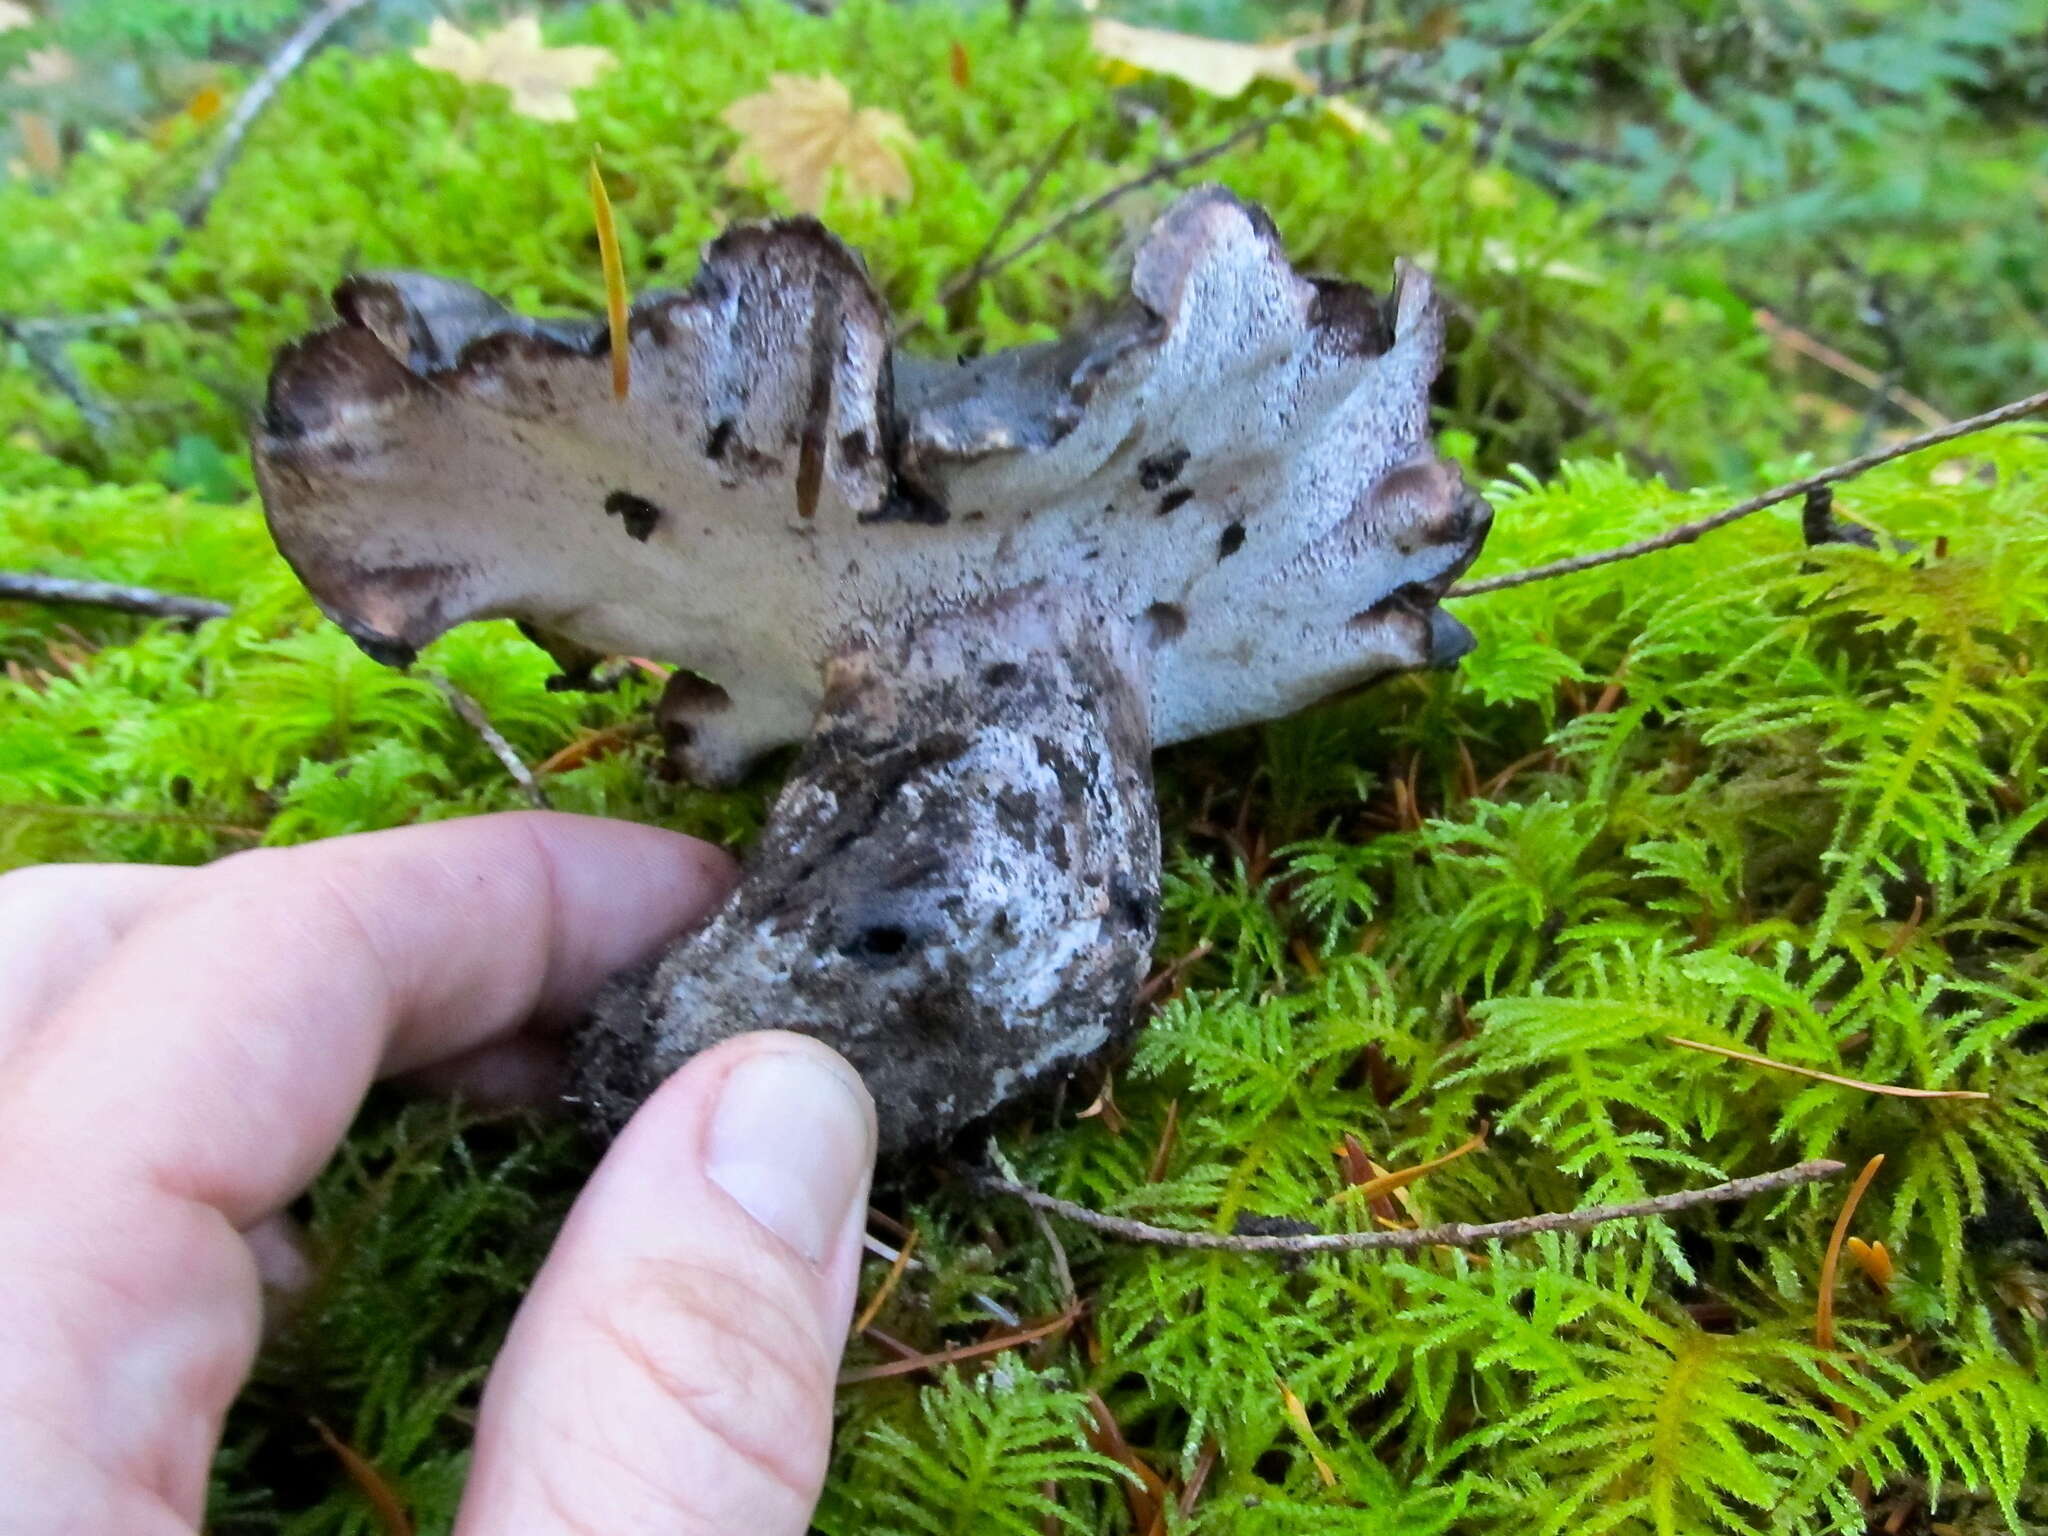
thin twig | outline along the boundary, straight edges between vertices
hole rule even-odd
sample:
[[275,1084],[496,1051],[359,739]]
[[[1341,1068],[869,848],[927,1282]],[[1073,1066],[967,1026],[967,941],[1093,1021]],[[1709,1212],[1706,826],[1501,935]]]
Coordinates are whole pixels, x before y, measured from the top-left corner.
[[1767,491],[1731,507],[1627,544],[1452,587],[1445,596],[1466,597],[1564,576],[1687,543],[1746,516],[1804,495],[1815,489],[1849,479],[1894,460],[2030,415],[2048,406],[2048,391],[2039,392],[1983,413],[1835,465]]
[[1833,1177],[1844,1170],[1840,1161],[1810,1160],[1775,1172],[1633,1202],[1548,1213],[1487,1224],[1451,1223],[1429,1228],[1284,1235],[1247,1235],[1168,1228],[1100,1212],[1007,1180],[982,1175],[974,1181],[983,1189],[1017,1198],[1030,1205],[1117,1238],[1172,1247],[1251,1253],[1307,1254],[1375,1250],[1407,1250],[1436,1246],[1472,1248],[1555,1230],[1580,1230],[1613,1221],[1663,1215],[1710,1203],[1735,1201]]
[[[1077,121],[1068,124],[1053,140],[1033,168],[1025,184],[1006,207],[968,267],[940,287],[933,301],[942,310],[962,293],[969,292],[987,275],[996,247],[1034,203],[1048,176],[1078,131],[1081,124]],[[907,320],[896,329],[891,341],[900,343],[927,323],[922,315]]]
[[288,38],[241,97],[224,128],[214,153],[179,213],[180,229],[168,238],[155,257],[159,265],[176,252],[185,235],[202,224],[240,153],[249,130],[291,76],[344,20],[369,4],[371,0],[329,0],[310,15]]
[[[1388,70],[1383,66],[1295,96],[1285,105],[1246,121],[1225,136],[1186,154],[1154,162],[1145,170],[1061,214],[1031,236],[998,255],[976,263],[982,267],[977,280],[986,280],[1076,225],[1096,215],[1143,188],[1176,177],[1222,155],[1243,142],[1327,100],[1381,82]],[[956,292],[968,291],[964,281]]]
[[[1583,420],[1606,431],[1624,455],[1634,463],[1639,471],[1662,478],[1676,488],[1684,480],[1676,462],[1666,455],[1633,440],[1618,415],[1592,399],[1505,333],[1497,332],[1487,338],[1486,345],[1513,363],[1530,381],[1554,397]],[[1439,301],[1477,330],[1482,322],[1478,308],[1438,285]]]
[[228,605],[207,599],[164,593],[141,587],[31,573],[0,571],[0,600],[54,604],[74,604],[106,608],[144,616],[197,622],[226,616],[232,611]]
[[962,1346],[876,1365],[854,1368],[840,1372],[836,1383],[842,1386],[930,1369],[942,1365],[1009,1350],[1048,1336],[1072,1324],[1079,1316],[1078,1310],[1068,1310],[1042,1324],[975,1344]]
[[1833,346],[1784,320],[1767,308],[1758,306],[1753,311],[1753,318],[1760,329],[1773,340],[1872,391],[1882,400],[1890,400],[1929,428],[1946,426],[1951,419],[1925,399],[1898,386],[1895,381],[1865,366]]
[[74,405],[96,436],[104,433],[112,426],[113,412],[81,380],[58,350],[42,337],[28,330],[24,323],[11,315],[0,314],[0,334],[20,347],[32,366]]
[[130,328],[159,323],[181,324],[239,317],[241,313],[239,306],[223,301],[210,301],[159,308],[136,307],[82,314],[64,314],[32,318],[19,318],[14,323],[20,333],[40,337],[71,337],[101,330]]
[[435,673],[424,673],[426,677],[448,700],[455,712],[483,741],[532,804],[539,809],[550,809],[550,801],[531,770],[508,740],[494,725],[480,703],[445,677]]
[[1833,1085],[1891,1097],[1930,1100],[1967,1100],[1988,1101],[1993,1096],[1987,1092],[1957,1089],[1947,1090],[1916,1088],[1874,1083],[1779,1061],[1765,1056],[1731,1047],[1667,1035],[1668,1042],[1677,1046]]
[[136,811],[115,808],[47,802],[0,802],[0,814],[44,815],[132,824],[175,826],[253,842],[260,841],[265,834],[263,828],[207,820],[177,813]]
[[1438,86],[1421,80],[1395,77],[1384,82],[1386,93],[1408,102],[1434,106],[1473,121],[1480,127],[1482,147],[1499,138],[1510,145],[1519,143],[1549,159],[1561,162],[1584,161],[1619,169],[1638,169],[1641,163],[1630,155],[1600,146],[1559,138],[1518,123],[1485,105],[1479,92],[1457,87]]

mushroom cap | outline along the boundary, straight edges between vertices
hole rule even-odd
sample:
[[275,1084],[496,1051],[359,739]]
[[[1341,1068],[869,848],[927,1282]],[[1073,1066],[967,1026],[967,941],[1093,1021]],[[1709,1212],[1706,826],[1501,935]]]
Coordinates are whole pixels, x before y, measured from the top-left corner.
[[505,615],[590,653],[656,656],[710,680],[735,762],[807,734],[830,656],[885,644],[927,620],[1027,590],[1049,591],[1146,641],[1153,736],[1164,743],[1276,716],[1387,672],[1454,660],[1470,640],[1435,604],[1477,552],[1491,514],[1431,446],[1427,396],[1442,356],[1442,318],[1426,273],[1403,266],[1391,297],[1293,270],[1265,213],[1215,186],[1180,197],[1143,242],[1121,307],[1057,341],[949,365],[896,354],[885,306],[856,256],[810,219],[732,229],[709,246],[689,291],[647,293],[630,310],[631,391],[614,398],[603,322],[522,317],[466,284],[412,273],[366,273],[336,291],[338,322],[283,349],[254,441],[257,474],[275,541],[324,609],[373,655],[398,663],[457,622]]

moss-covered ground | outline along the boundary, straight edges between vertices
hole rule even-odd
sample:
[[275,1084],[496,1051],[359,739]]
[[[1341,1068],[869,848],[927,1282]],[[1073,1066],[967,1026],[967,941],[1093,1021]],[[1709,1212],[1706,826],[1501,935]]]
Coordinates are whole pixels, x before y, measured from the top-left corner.
[[[824,1532],[1141,1531],[1164,1488],[1168,1528],[1217,1532],[2015,1532],[2048,1528],[2048,1072],[2042,942],[2048,935],[2048,435],[2012,426],[1901,461],[1842,486],[1836,511],[1882,537],[1805,549],[1792,510],[1768,513],[1688,547],[1462,603],[1481,645],[1456,675],[1406,678],[1294,719],[1161,755],[1169,892],[1152,1013],[1131,1055],[997,1129],[1019,1175],[1089,1205],[1180,1224],[1489,1220],[1702,1184],[1820,1156],[1887,1159],[1853,1223],[1897,1265],[1887,1284],[1845,1263],[1835,1349],[1815,1343],[1816,1280],[1843,1184],[1479,1252],[1309,1260],[1150,1251],[1059,1228],[1084,1316],[1031,1347],[845,1389]],[[974,351],[1047,334],[1115,289],[1118,256],[1175,185],[1147,186],[950,303],[938,299],[1058,144],[1021,233],[1286,101],[1277,85],[1230,103],[1100,69],[1077,17],[856,4],[822,20],[780,5],[568,8],[548,30],[617,55],[569,123],[538,123],[382,44],[332,47],[297,74],[260,122],[203,224],[161,255],[214,125],[93,133],[54,171],[0,181],[0,309],[17,320],[145,307],[177,315],[65,334],[56,354],[108,417],[96,428],[19,346],[0,376],[0,567],[137,582],[226,600],[233,615],[192,629],[63,607],[0,605],[0,867],[58,858],[174,861],[524,804],[516,786],[430,682],[375,666],[321,619],[267,543],[240,444],[272,348],[322,317],[325,289],[349,267],[403,263],[467,278],[522,306],[596,309],[602,296],[583,163],[602,144],[634,288],[687,281],[699,244],[727,222],[780,210],[779,194],[729,182],[723,109],[780,70],[827,71],[909,121],[914,195],[898,207],[841,195],[826,210],[932,349]],[[1492,154],[1485,133],[1402,117],[1362,134],[1330,114],[1299,111],[1200,169],[1266,205],[1304,263],[1383,284],[1396,254],[1427,262],[1465,307],[1439,397],[1443,434],[1498,510],[1483,575],[1652,533],[1852,443],[1856,410],[1812,410],[1723,263],[1618,237],[1596,203],[1563,201]],[[328,1536],[378,1531],[376,1510],[314,1426],[328,1425],[432,1532],[451,1514],[481,1371],[593,1152],[560,1124],[379,1097],[303,1209],[318,1280],[269,1348],[219,1458],[212,1528]],[[603,697],[545,692],[549,661],[500,624],[441,640],[424,660],[477,698],[566,810],[643,819],[743,845],[775,781],[713,795],[661,772],[642,680]],[[1026,1214],[919,1165],[895,1170],[876,1197],[923,1254],[874,1324],[915,1351],[938,1351],[998,1334],[977,1294],[1037,1322],[1067,1305],[1053,1246]],[[1345,1142],[1386,1169],[1438,1157],[1485,1129],[1487,1143],[1373,1209],[1342,1201]],[[1674,1035],[1874,1084],[1981,1090],[1984,1100],[1904,1100],[1673,1046]]]

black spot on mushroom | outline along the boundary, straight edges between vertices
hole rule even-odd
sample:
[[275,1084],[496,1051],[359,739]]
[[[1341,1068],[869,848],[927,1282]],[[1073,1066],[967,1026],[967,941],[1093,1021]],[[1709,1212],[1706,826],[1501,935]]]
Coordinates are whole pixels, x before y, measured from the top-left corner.
[[1022,668],[1015,663],[1006,661],[992,664],[982,673],[982,683],[990,688],[1012,685],[1022,677]]
[[1195,493],[1191,488],[1179,487],[1163,496],[1158,505],[1157,511],[1159,515],[1167,515],[1194,498]]
[[644,498],[624,490],[615,490],[605,497],[604,508],[607,514],[620,518],[627,533],[637,541],[646,543],[662,516],[661,508]]
[[1218,542],[1218,561],[1226,559],[1238,552],[1243,546],[1245,539],[1245,530],[1242,521],[1230,523],[1223,531]]
[[726,419],[715,423],[705,441],[704,452],[706,458],[714,462],[722,462],[731,444],[735,429],[733,421]]
[[1188,621],[1184,610],[1175,604],[1161,602],[1151,606],[1144,615],[1144,633],[1149,644],[1155,648],[1178,639],[1186,632]]
[[1138,466],[1140,486],[1147,491],[1157,491],[1173,483],[1178,477],[1190,458],[1190,451],[1184,446],[1176,446],[1141,460]]

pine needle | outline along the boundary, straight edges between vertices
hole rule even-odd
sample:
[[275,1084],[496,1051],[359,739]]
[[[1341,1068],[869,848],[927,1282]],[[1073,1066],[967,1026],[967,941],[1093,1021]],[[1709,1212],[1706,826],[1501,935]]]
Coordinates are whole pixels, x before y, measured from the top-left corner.
[[913,1228],[903,1241],[883,1280],[854,1323],[851,1332],[855,1335],[863,1334],[875,1321],[907,1269],[918,1240],[918,1232]]
[[318,1418],[311,1420],[312,1427],[339,1461],[350,1480],[370,1506],[379,1526],[386,1536],[413,1536],[414,1526],[400,1497],[374,1464],[342,1439]]
[[1367,1202],[1403,1189],[1429,1174],[1486,1146],[1487,1132],[1483,1129],[1464,1143],[1439,1157],[1402,1169],[1380,1175],[1347,1187],[1331,1197],[1332,1201],[1355,1199]]
[[613,392],[616,399],[624,401],[628,396],[630,385],[630,342],[628,316],[628,297],[613,210],[596,155],[589,160],[588,180],[599,243],[606,298]]
[[1840,1257],[1853,1215],[1866,1189],[1885,1160],[1884,1154],[1877,1154],[1868,1161],[1847,1194],[1831,1235],[1825,1254],[1819,1280],[1815,1328],[1816,1343],[1822,1350],[1831,1350],[1836,1346],[1833,1322],[1835,1279]]
[[1675,1036],[1666,1036],[1670,1044],[1813,1080],[1890,1097],[1926,1100],[1988,1100],[1993,1096],[1983,1091],[1923,1089],[1873,1083],[1787,1063],[1736,1048],[1692,1040]]
[[891,1362],[841,1371],[836,1384],[843,1386],[916,1372],[1008,1350],[1045,1338],[1070,1326],[1079,1315],[1079,1308],[1069,1308],[1047,1322],[974,1344],[918,1355]]

